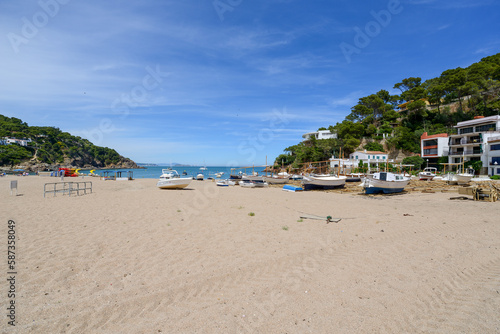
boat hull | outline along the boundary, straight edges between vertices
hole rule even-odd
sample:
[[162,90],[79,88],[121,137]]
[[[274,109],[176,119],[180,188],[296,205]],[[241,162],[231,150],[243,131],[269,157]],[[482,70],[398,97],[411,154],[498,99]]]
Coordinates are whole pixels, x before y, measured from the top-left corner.
[[279,178],[273,177],[263,177],[264,181],[269,183],[270,184],[284,184],[288,183],[289,179],[288,178],[284,178],[278,177]]
[[158,181],[157,186],[158,188],[163,189],[181,189],[185,188],[190,184],[191,180],[192,179],[176,179],[172,180]]
[[374,175],[370,175],[366,177],[363,186],[364,186],[365,194],[371,194],[382,193],[386,194],[402,192],[405,186],[409,183],[410,179],[406,177],[398,175],[387,173],[376,173],[377,175],[380,174],[380,177],[374,177]]
[[333,189],[344,188],[347,177],[343,176],[336,177],[334,176],[316,177],[312,176],[304,176],[302,182],[304,190],[323,189]]
[[372,187],[366,187],[365,190],[365,194],[377,194],[382,193],[386,194],[403,192],[404,188],[405,187],[399,188],[392,188]]
[[458,185],[464,185],[470,183],[471,179],[472,179],[473,175],[467,174],[455,174],[455,178]]

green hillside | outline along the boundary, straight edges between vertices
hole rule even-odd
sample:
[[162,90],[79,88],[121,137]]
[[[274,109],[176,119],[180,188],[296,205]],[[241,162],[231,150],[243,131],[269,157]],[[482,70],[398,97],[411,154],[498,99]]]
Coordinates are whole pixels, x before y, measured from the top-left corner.
[[[31,126],[19,119],[14,117],[10,118],[0,114],[0,141],[3,141],[0,146],[0,166],[9,167],[22,164],[28,168],[34,169],[43,166],[48,167],[54,165],[81,167],[92,167],[99,168],[121,166],[132,168],[137,167],[135,163],[129,159],[123,157],[114,150],[109,148],[96,146],[89,141],[78,136],[74,136],[55,127],[47,127]],[[7,146],[4,138],[30,139],[26,147],[13,143]]]
[[402,93],[393,96],[386,90],[382,89],[375,93],[361,98],[342,122],[318,129],[337,133],[338,139],[312,140],[306,143],[302,142],[284,149],[286,153],[278,156],[275,161],[276,166],[283,164],[298,167],[300,163],[328,160],[334,154],[339,157],[340,150],[347,155],[359,148],[370,150],[402,151],[409,155],[420,153],[420,137],[425,131],[430,135],[440,133],[454,134],[454,126],[458,122],[471,119],[475,116],[488,116],[500,114],[500,53],[482,59],[466,68],[457,68],[444,71],[440,76],[424,81],[419,77],[408,77],[393,85],[393,89],[397,89]]

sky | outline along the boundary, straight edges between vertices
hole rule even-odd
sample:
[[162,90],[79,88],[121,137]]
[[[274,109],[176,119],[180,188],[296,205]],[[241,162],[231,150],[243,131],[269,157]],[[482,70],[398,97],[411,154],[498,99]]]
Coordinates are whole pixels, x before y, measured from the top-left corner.
[[55,126],[66,132],[88,139],[97,145],[113,148],[126,157],[141,163],[179,163],[214,166],[234,165],[247,166],[271,163],[285,148],[300,143],[303,134],[341,122],[360,98],[384,89],[396,95],[393,86],[404,78],[418,76],[424,80],[438,76],[446,69],[468,66],[484,57],[500,52],[500,2],[493,0],[398,0],[348,1],[251,0],[117,1],[73,0],[7,1],[0,1],[0,114],[19,118],[33,126]]

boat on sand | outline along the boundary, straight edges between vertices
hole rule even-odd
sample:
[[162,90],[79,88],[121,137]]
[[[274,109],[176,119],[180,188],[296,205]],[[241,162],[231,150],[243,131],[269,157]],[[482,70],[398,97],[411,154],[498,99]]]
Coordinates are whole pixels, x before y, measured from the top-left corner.
[[180,189],[184,188],[188,186],[192,180],[192,178],[181,178],[176,170],[167,169],[163,169],[162,174],[159,179],[157,183],[157,187],[161,189]]

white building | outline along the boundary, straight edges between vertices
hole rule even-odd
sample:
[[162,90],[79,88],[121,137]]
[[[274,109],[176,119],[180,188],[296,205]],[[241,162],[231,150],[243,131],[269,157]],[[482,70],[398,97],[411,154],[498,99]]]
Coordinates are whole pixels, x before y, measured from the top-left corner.
[[323,139],[336,139],[337,137],[338,136],[334,133],[332,133],[328,130],[319,130],[319,131],[307,133],[301,136],[305,139],[302,141],[307,141],[311,139],[311,137],[313,137],[320,140]]
[[[495,142],[493,138],[500,136],[500,115],[486,117],[482,116],[477,116],[472,120],[460,122],[454,127],[457,128],[458,134],[449,136],[449,148],[448,163],[460,163],[462,159],[465,161],[482,161],[483,168],[488,169],[488,173],[491,173],[489,155],[492,151],[488,146],[490,138],[494,144]],[[493,154],[497,153],[493,151]]]
[[488,171],[488,175],[492,176],[493,175],[500,175],[500,136],[494,137],[489,138],[486,147]]
[[4,137],[2,142],[1,143],[5,145],[8,145],[13,143],[22,146],[26,147],[28,144],[28,143],[32,141],[31,139],[20,139]]
[[421,137],[421,157],[425,159],[440,158],[438,157],[448,156],[449,148],[448,144],[449,142],[448,134],[445,133],[433,135],[428,135],[426,131]]
[[350,154],[349,159],[353,164],[353,166],[358,167],[360,160],[364,164],[374,164],[378,166],[379,163],[386,163],[394,161],[389,161],[387,153],[379,151],[368,151],[357,151]]

